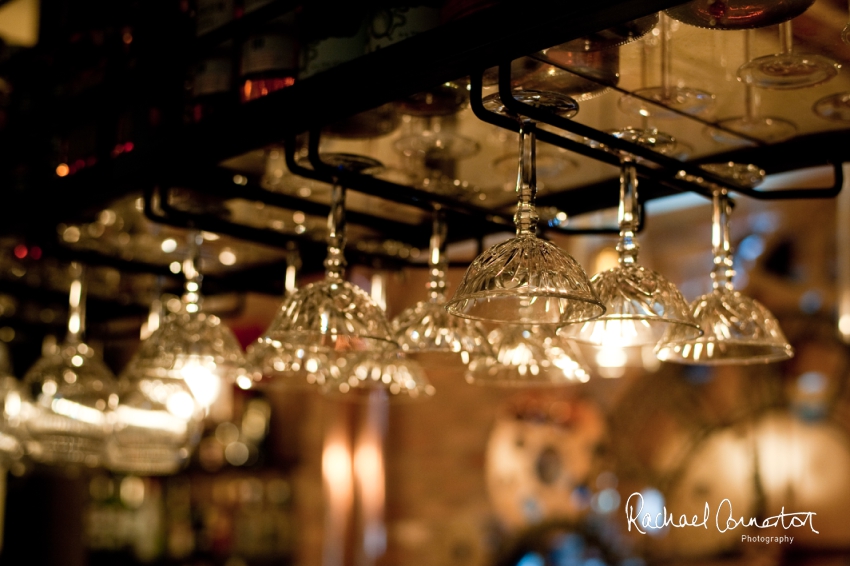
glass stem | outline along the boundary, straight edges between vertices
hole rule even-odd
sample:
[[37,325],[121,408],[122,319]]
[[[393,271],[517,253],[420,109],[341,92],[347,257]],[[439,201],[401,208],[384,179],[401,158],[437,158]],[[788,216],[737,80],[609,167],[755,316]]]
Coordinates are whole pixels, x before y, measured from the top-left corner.
[[85,273],[85,269],[83,265],[77,262],[72,262],[70,268],[72,279],[69,294],[69,310],[67,342],[73,344],[78,344],[83,342],[85,338],[85,308],[87,289]]
[[711,275],[714,290],[724,288],[733,291],[733,279],[735,274],[733,266],[733,256],[731,248],[729,229],[729,221],[731,210],[731,203],[725,190],[716,190],[713,195],[712,234],[713,259],[713,269]]
[[779,25],[780,39],[782,54],[789,55],[793,52],[793,33],[791,20],[787,20]]
[[[754,86],[749,83],[745,83],[744,90],[745,88],[744,101],[745,106],[744,111],[744,117],[746,122],[752,122],[758,115],[758,100],[756,91]],[[744,40],[744,63],[749,62],[752,58],[752,46],[755,30],[749,29],[745,31]]]
[[328,219],[328,247],[327,256],[324,263],[327,280],[343,280],[346,263],[344,256],[345,240],[345,215],[344,211],[345,195],[345,188],[336,181],[332,187],[331,200],[331,207]]
[[523,120],[520,127],[519,138],[520,147],[519,152],[519,164],[516,190],[518,195],[517,209],[514,218],[517,236],[535,236],[538,220],[538,215],[535,207],[536,191],[536,149],[535,124],[527,120]]
[[639,248],[636,238],[636,234],[638,227],[638,180],[635,166],[631,157],[623,157],[621,161],[620,186],[620,199],[618,213],[618,219],[620,231],[620,236],[617,248],[619,255],[619,263],[623,265],[636,264]]
[[200,260],[200,247],[203,241],[203,235],[199,232],[193,232],[188,235],[188,248],[186,257],[183,262],[183,271],[185,278],[185,283],[184,294],[182,299],[186,312],[193,313],[199,312],[201,299],[200,288],[201,288],[202,276],[197,267]]
[[297,285],[296,280],[297,276],[297,272],[301,265],[301,260],[299,250],[294,242],[289,242],[287,246],[286,267],[284,283],[284,296],[288,296],[292,294],[296,291]]
[[672,48],[670,34],[670,28],[669,17],[661,11],[660,16],[660,40],[661,62],[661,84],[663,97],[666,101],[670,98],[671,92],[672,56]]
[[441,303],[445,302],[447,284],[446,279],[447,263],[445,257],[445,252],[447,233],[447,228],[444,211],[438,207],[434,210],[433,219],[432,235],[430,240],[429,259],[430,278],[428,283],[429,299],[431,303]]

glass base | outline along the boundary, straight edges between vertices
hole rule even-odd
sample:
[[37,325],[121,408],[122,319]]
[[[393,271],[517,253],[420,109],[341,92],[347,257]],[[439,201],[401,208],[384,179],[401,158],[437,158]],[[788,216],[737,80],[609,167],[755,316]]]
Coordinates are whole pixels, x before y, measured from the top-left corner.
[[668,16],[683,23],[698,27],[719,30],[741,30],[759,28],[779,24],[800,15],[813,4],[814,0],[693,0],[679,6],[665,10]]
[[839,122],[850,122],[850,92],[834,94],[820,99],[813,105],[813,112],[820,117],[829,120]]
[[835,77],[840,69],[840,64],[833,60],[820,55],[790,53],[770,55],[757,58],[741,66],[737,74],[740,81],[758,88],[780,90],[787,90],[811,87],[825,82]]
[[681,113],[697,116],[704,115],[714,108],[716,99],[715,95],[706,91],[687,87],[671,87],[666,90],[661,86],[640,89],[633,92],[633,96],[626,95],[620,98],[618,105],[625,113],[644,117],[661,118],[667,119],[681,117]]
[[730,162],[726,163],[703,164],[699,167],[722,178],[727,179],[740,186],[754,188],[763,182],[766,175],[764,170],[753,164],[745,164]]
[[[544,109],[563,118],[573,118],[578,112],[579,108],[578,104],[572,97],[554,92],[533,90],[516,89],[511,92],[517,101],[539,109]],[[516,117],[516,115],[507,108],[502,101],[498,92],[484,98],[483,103],[485,108],[493,112],[507,116]]]
[[740,117],[735,117],[719,121],[717,125],[724,129],[714,128],[707,128],[705,132],[707,136],[719,143],[730,145],[749,145],[753,143],[747,139],[734,135],[737,133],[767,143],[778,143],[789,139],[795,136],[798,129],[794,123],[780,118],[772,117],[756,117],[752,118]]
[[473,139],[448,131],[442,131],[438,132],[427,130],[420,133],[400,138],[394,144],[394,148],[399,152],[408,157],[420,155],[427,161],[434,160],[460,160],[472,157],[480,151],[480,144]]

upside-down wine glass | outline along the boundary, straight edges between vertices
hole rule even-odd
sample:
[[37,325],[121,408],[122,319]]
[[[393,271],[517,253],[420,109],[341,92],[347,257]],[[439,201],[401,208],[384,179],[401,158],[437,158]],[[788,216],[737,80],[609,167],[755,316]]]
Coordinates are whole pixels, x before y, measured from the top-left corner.
[[[6,470],[12,470],[17,473],[24,470],[23,458],[25,454],[24,443],[26,437],[23,420],[25,411],[23,403],[24,396],[22,383],[12,375],[8,347],[4,344],[0,344],[0,406],[2,410],[0,414],[0,485],[4,480]],[[3,511],[0,511],[0,524],[2,524]],[[2,487],[0,493],[3,493]]]
[[202,276],[198,269],[200,249],[204,237],[199,233],[190,233],[189,238],[189,249],[183,264],[185,286],[180,309],[165,316],[160,327],[144,340],[124,371],[124,375],[150,379],[177,379],[184,380],[196,401],[204,408],[209,418],[217,421],[229,419],[231,390],[231,383],[250,380],[245,369],[247,365],[240,344],[231,330],[216,316],[203,311],[201,289]]
[[58,465],[74,465],[83,464],[94,467],[101,464],[104,442],[109,431],[107,411],[115,408],[118,401],[116,378],[96,354],[93,348],[84,342],[86,284],[84,267],[78,263],[71,263],[72,281],[69,294],[69,309],[68,330],[65,341],[42,356],[30,369],[24,377],[25,394],[32,397],[26,401],[31,413],[26,416],[26,428],[31,441],[28,446],[31,458],[44,463]]
[[[324,385],[324,364],[329,361],[321,356],[311,356],[306,352],[299,354],[290,348],[284,349],[281,341],[273,338],[267,332],[247,348],[246,357],[249,365],[252,369],[253,385],[261,389],[314,390],[317,385]],[[297,273],[301,263],[300,253],[293,242],[287,250],[284,284],[284,301],[297,292]],[[282,311],[278,311],[278,317],[282,316]],[[276,326],[274,321],[271,326]]]
[[[637,262],[639,247],[636,236],[639,225],[638,179],[633,157],[621,153],[620,191],[618,215],[620,234],[617,250],[619,254],[618,265],[594,276],[591,281],[607,312],[599,318],[580,324],[567,325],[558,331],[561,335],[577,341],[590,344],[600,349],[600,357],[611,356],[606,350],[657,345],[670,327],[677,327],[683,337],[695,338],[702,333],[690,315],[687,302],[673,283],[660,274],[641,265]],[[648,137],[641,145],[652,146],[654,141],[663,144],[660,138]]]
[[[748,142],[744,139],[722,130],[728,130],[750,138],[754,138],[769,143],[777,143],[791,138],[797,133],[797,126],[793,123],[781,118],[769,116],[760,116],[759,111],[759,98],[754,85],[744,81],[744,115],[724,119],[716,122],[722,129],[708,127],[705,133],[716,142],[736,145]],[[744,58],[745,62],[751,61],[754,30],[747,30],[744,35]]]
[[733,259],[729,234],[729,219],[731,205],[725,190],[716,188],[713,197],[712,226],[712,238],[714,265],[711,275],[713,288],[711,292],[696,299],[691,305],[692,316],[704,331],[703,336],[689,340],[682,335],[679,328],[671,328],[660,344],[657,353],[660,360],[687,364],[703,364],[707,365],[764,363],[786,360],[793,356],[793,349],[785,338],[775,317],[760,303],[734,290],[732,280],[734,276]]
[[[578,262],[555,245],[536,236],[538,217],[535,207],[536,190],[535,153],[535,123],[526,119],[520,119],[520,153],[517,183],[518,202],[515,216],[516,236],[485,251],[470,265],[453,297],[446,306],[449,313],[467,318],[495,322],[522,324],[562,324],[585,321],[600,316],[604,311],[583,269]],[[578,109],[577,103],[568,97],[554,93],[522,90],[516,90],[511,94],[522,102],[567,117],[573,117]],[[510,115],[498,96],[492,95],[484,99],[485,107],[500,113]]]
[[445,253],[447,232],[444,212],[440,209],[436,209],[433,216],[433,227],[429,252],[429,265],[428,300],[419,302],[400,313],[392,322],[396,338],[402,351],[409,355],[427,355],[428,365],[455,365],[459,363],[468,364],[471,358],[489,353],[486,331],[478,322],[464,318],[449,315],[445,308],[447,283],[446,279],[447,265]]
[[554,327],[548,325],[527,327],[519,325],[503,325],[489,332],[488,339],[493,351],[491,355],[476,358],[471,361],[465,373],[465,379],[469,384],[516,387],[529,387],[565,385],[589,381],[589,372],[577,361],[578,353],[569,342],[557,336]]
[[[339,377],[352,370],[348,359],[358,351],[383,352],[398,349],[389,322],[381,308],[360,288],[344,280],[345,261],[344,250],[346,241],[344,208],[345,188],[338,182],[334,182],[331,195],[331,207],[328,219],[328,252],[325,261],[325,279],[301,288],[284,301],[276,317],[260,339],[280,345],[278,349],[285,357],[300,358],[309,372],[317,370],[312,365],[322,365],[324,375]],[[380,163],[370,158],[347,154],[325,154],[322,159],[340,169],[359,171],[375,170],[381,167]]]
[[[348,371],[330,374],[321,390],[326,396],[337,396],[343,393],[344,399],[369,402],[377,397],[392,402],[422,400],[434,395],[435,389],[430,383],[422,367],[415,360],[411,359],[400,349],[382,352],[360,352],[348,358],[350,365]],[[387,301],[387,288],[385,274],[379,270],[372,275],[371,288],[371,297],[374,303],[385,312]]]
[[[188,460],[200,437],[205,409],[197,400],[184,379],[169,375],[155,376],[135,372],[138,364],[130,364],[119,377],[118,405],[111,414],[112,430],[105,444],[105,466],[115,472],[145,475],[168,475],[177,473]],[[152,334],[157,330],[162,319],[162,302],[158,297],[152,302],[146,330]]]
[[795,52],[793,48],[793,33],[791,20],[779,24],[781,53],[759,57],[743,64],[738,71],[738,79],[746,84],[750,84],[758,88],[784,90],[812,87],[832,79],[837,75],[841,65],[830,58],[820,55]]
[[625,95],[619,99],[618,104],[621,110],[627,113],[644,117],[657,118],[678,118],[681,113],[693,115],[703,115],[713,108],[716,100],[715,95],[706,91],[690,87],[672,85],[672,42],[669,17],[662,13],[660,17],[660,38],[661,82],[660,86],[644,87],[636,90],[630,95]]
[[674,19],[693,26],[718,30],[738,30],[758,28],[778,24],[796,17],[804,12],[813,4],[813,0],[692,0],[678,6],[665,10],[666,14]]

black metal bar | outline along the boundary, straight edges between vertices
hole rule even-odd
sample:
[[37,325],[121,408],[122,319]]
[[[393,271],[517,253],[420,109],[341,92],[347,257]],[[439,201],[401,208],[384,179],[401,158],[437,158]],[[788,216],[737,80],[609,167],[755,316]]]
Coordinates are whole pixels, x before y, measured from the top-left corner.
[[[167,190],[158,186],[146,191],[144,208],[146,216],[153,221],[179,228],[200,230],[218,233],[243,240],[285,249],[291,241],[297,242],[303,252],[301,257],[323,257],[326,243],[317,241],[305,235],[283,234],[272,230],[247,226],[231,222],[209,214],[197,214],[177,209],[167,203]],[[355,259],[357,263],[368,264],[378,259],[388,265],[406,266],[411,261],[397,256],[364,251],[355,245],[350,245],[345,249],[346,256]],[[320,264],[316,263],[317,271]]]
[[759,191],[736,183],[702,169],[696,164],[682,162],[631,142],[600,131],[590,127],[522,102],[512,96],[510,77],[510,62],[500,64],[499,75],[499,88],[500,98],[507,108],[518,115],[527,116],[532,119],[598,142],[619,151],[631,154],[659,165],[660,169],[645,169],[651,176],[665,183],[684,181],[690,184],[690,191],[707,196],[718,188],[763,200],[774,200],[798,198],[829,198],[837,195],[844,177],[837,171],[835,177],[837,182],[831,187],[823,189],[788,189],[776,191]]
[[[201,190],[205,193],[215,195],[225,199],[241,199],[259,202],[284,209],[302,212],[309,215],[326,217],[331,207],[325,204],[281,193],[275,192],[262,188],[257,177],[247,173],[239,173],[245,180],[244,184],[237,184],[232,181],[233,172],[222,169],[216,169],[211,171],[192,171],[174,178],[175,184]],[[401,241],[420,247],[427,245],[428,239],[428,232],[424,226],[397,221],[358,211],[347,210],[346,215],[349,223],[373,228],[385,234],[391,234]]]
[[482,233],[490,233],[514,228],[510,216],[465,203],[446,195],[441,195],[387,181],[368,175],[338,170],[321,161],[318,150],[319,136],[316,131],[311,131],[308,142],[308,158],[314,168],[308,168],[298,163],[295,154],[295,136],[290,136],[284,144],[285,156],[288,169],[294,174],[332,184],[336,178],[349,189],[397,203],[412,206],[430,212],[435,204],[439,205],[446,211],[450,223],[459,227],[452,232],[452,240],[457,241]]

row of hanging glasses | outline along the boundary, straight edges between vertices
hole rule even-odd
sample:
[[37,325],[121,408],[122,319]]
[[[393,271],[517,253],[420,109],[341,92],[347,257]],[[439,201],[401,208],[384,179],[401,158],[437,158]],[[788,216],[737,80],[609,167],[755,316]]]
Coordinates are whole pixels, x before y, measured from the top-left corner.
[[[331,190],[324,280],[297,288],[299,258],[294,246],[288,251],[284,300],[268,329],[244,353],[230,329],[202,308],[198,262],[202,237],[193,233],[182,269],[186,284],[179,311],[162,316],[161,302],[154,301],[148,323],[152,332],[117,379],[85,341],[85,278],[77,265],[70,293],[68,335],[62,344],[49,348],[24,377],[22,388],[14,379],[3,379],[4,418],[0,432],[0,455],[7,460],[24,455],[47,464],[101,466],[126,473],[169,474],[182,468],[199,439],[205,417],[215,414],[217,401],[233,388],[306,389],[346,398],[377,390],[395,400],[426,399],[435,393],[422,367],[462,368],[469,384],[535,386],[587,382],[591,375],[581,352],[594,352],[598,365],[646,364],[646,351],[659,360],[689,364],[745,364],[781,361],[794,355],[775,318],[764,306],[734,290],[729,221],[732,205],[725,189],[714,187],[712,203],[712,291],[688,304],[672,281],[638,263],[640,215],[635,155],[594,144],[615,153],[620,161],[618,265],[590,278],[574,258],[538,234],[536,122],[512,112],[496,94],[483,100],[486,109],[517,119],[519,134],[516,189],[515,236],[485,251],[471,263],[453,296],[447,293],[447,212],[434,206],[428,264],[427,296],[389,321],[382,307],[368,293],[345,279],[345,186],[335,178]],[[773,141],[785,137],[778,119],[758,117],[751,88],[798,88],[804,76],[824,77],[838,68],[814,59],[795,59],[786,25],[782,55],[750,61],[738,74],[747,86],[746,116],[722,123],[726,129]],[[463,97],[431,97],[417,104],[413,114],[426,119],[426,128],[405,139],[400,151],[424,158],[415,171],[422,184],[435,183],[438,176],[428,162],[462,158],[475,150],[467,141],[439,128],[440,119],[465,106]],[[671,84],[667,17],[662,16],[662,83],[620,103],[644,118],[653,117],[653,107],[700,113],[714,100],[710,94]],[[745,22],[743,3],[694,1],[667,12],[685,23],[709,9],[707,28],[736,29],[779,23],[803,11],[812,1],[776,1],[776,14]],[[658,20],[652,16],[560,46],[560,57],[617,46],[646,34]],[[552,83],[542,80],[512,92],[518,101],[569,119],[579,113],[578,101],[563,93],[543,90]],[[645,125],[620,129],[609,134],[666,155],[676,155],[681,142]],[[357,155],[324,153],[320,158],[342,173],[372,174],[382,166],[377,160]],[[754,165],[723,163],[703,166],[709,171],[743,185],[756,186],[765,174]],[[617,80],[609,76],[597,89],[580,80],[568,87],[581,101],[601,93]],[[772,85],[763,80],[764,73],[784,82]]]

